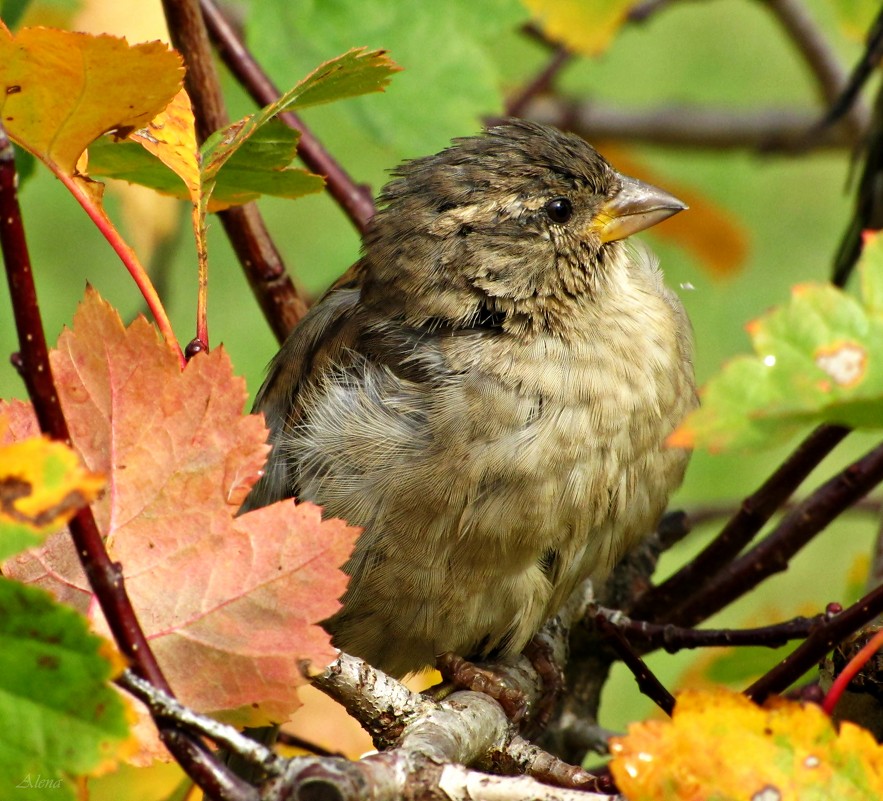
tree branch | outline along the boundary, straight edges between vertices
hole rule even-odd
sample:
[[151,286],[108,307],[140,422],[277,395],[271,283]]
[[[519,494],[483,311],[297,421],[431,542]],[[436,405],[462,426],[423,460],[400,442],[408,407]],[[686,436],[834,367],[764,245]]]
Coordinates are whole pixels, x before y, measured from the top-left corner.
[[[598,103],[541,96],[534,98],[524,110],[524,116],[533,120],[575,132],[591,141],[610,139],[628,142],[639,142],[661,146],[702,148],[718,150],[741,149],[767,154],[794,154],[806,151],[806,133],[819,117],[812,109],[771,109],[752,111],[737,111],[688,106],[677,106],[632,110],[607,106]],[[853,147],[858,140],[856,134],[842,125],[827,130],[811,143],[812,149],[840,149]]]
[[812,668],[836,645],[871,621],[883,611],[883,585],[866,595],[859,601],[814,630],[804,642],[778,665],[745,690],[745,694],[759,703],[763,702],[769,695],[783,692],[795,681]]
[[733,560],[761,529],[780,506],[784,503],[815,468],[849,432],[845,427],[825,425],[814,430],[757,490],[743,501],[739,509],[713,541],[689,563],[660,585],[641,596],[629,613],[635,618],[650,621],[669,619],[672,609],[676,609],[704,586],[713,581],[718,571]]
[[[313,757],[286,760],[227,725],[193,712],[127,670],[117,682],[147,705],[157,719],[173,721],[182,728],[208,738],[260,768],[270,779],[260,797],[264,799],[290,798],[321,787],[342,798],[398,797],[418,786],[452,791],[454,799],[479,787],[495,787],[501,798],[517,798],[527,789],[536,798],[610,799],[606,791],[603,796],[585,793],[612,786],[576,766],[567,765],[512,732],[512,726],[497,702],[480,693],[458,691],[440,704],[422,697],[361,661],[345,654],[316,681],[318,685],[349,701],[388,745],[388,750],[355,763],[343,758]],[[527,774],[533,777],[505,778],[456,766],[455,774],[442,775],[450,763],[475,764],[494,773]],[[562,796],[548,785],[566,789]],[[487,789],[476,797],[491,799]],[[580,791],[579,797],[567,791]]]
[[863,457],[829,480],[796,506],[767,538],[714,577],[713,581],[690,598],[671,617],[671,622],[682,625],[694,625],[712,615],[771,575],[787,569],[789,559],[841,513],[883,480],[883,445],[878,445]]
[[[354,181],[336,160],[326,151],[300,117],[292,112],[283,112],[277,116],[286,124],[301,133],[297,154],[309,169],[325,177],[327,190],[351,220],[360,234],[364,234],[375,209],[370,190]],[[222,60],[254,100],[262,106],[275,102],[280,96],[279,91],[251,54],[213,0],[201,0],[201,5],[208,30]]]
[[442,798],[448,801],[521,801],[528,798],[537,801],[622,801],[621,797],[549,786],[525,776],[512,777],[491,775],[464,767],[452,754],[440,761],[419,753],[411,754],[403,749],[367,757],[357,762],[326,759],[319,761],[291,760],[288,774],[282,779],[269,783],[265,790],[267,801],[287,801],[292,798],[329,799],[336,801],[362,801],[366,798],[387,801],[404,798]]
[[521,117],[525,109],[532,99],[548,91],[559,73],[572,57],[571,53],[563,46],[558,46],[554,51],[547,65],[530,81],[518,92],[513,95],[506,104],[505,115],[511,117]]
[[589,609],[589,616],[600,617],[621,632],[628,642],[639,645],[642,652],[663,648],[667,653],[676,653],[681,650],[706,647],[761,646],[777,649],[792,640],[805,637],[831,616],[827,614],[820,614],[811,618],[797,617],[782,623],[746,629],[708,629],[700,630],[675,626],[670,624],[656,624],[630,618],[618,610],[595,605]]
[[639,0],[628,10],[628,21],[635,23],[642,23],[657,13],[673,3],[676,0]]
[[[760,5],[772,13],[795,45],[818,83],[826,106],[833,104],[848,85],[848,75],[821,29],[816,25],[804,3],[799,0],[763,0]],[[853,137],[858,139],[868,127],[870,115],[865,104],[854,104],[846,116],[846,123]]]
[[631,646],[624,636],[621,630],[610,622],[603,613],[599,613],[594,616],[594,622],[604,637],[636,679],[640,691],[670,716],[675,707],[675,700],[671,693],[667,690]]

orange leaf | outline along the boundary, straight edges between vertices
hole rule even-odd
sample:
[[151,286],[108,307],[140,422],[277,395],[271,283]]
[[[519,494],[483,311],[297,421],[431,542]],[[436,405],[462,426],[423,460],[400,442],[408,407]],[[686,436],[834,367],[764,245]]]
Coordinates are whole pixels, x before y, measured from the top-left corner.
[[742,268],[747,258],[749,247],[747,231],[732,212],[720,206],[709,197],[690,186],[678,184],[666,176],[658,176],[641,161],[632,157],[628,149],[603,143],[604,155],[624,173],[663,187],[688,205],[689,210],[666,221],[664,225],[653,227],[653,235],[683,248],[690,252],[713,277],[723,278],[734,274]]
[[696,438],[695,431],[683,421],[665,440],[665,446],[671,448],[676,448],[691,449],[695,447]]
[[[357,530],[338,520],[321,521],[319,507],[287,501],[237,517],[238,507],[259,474],[268,449],[262,418],[241,413],[247,397],[243,379],[234,376],[223,348],[195,357],[182,372],[175,355],[142,317],[125,329],[115,311],[90,290],[50,359],[73,442],[89,468],[109,475],[109,491],[93,507],[111,557],[124,565],[126,587],[146,633],[173,688],[184,702],[202,711],[225,711],[235,722],[255,724],[286,719],[297,705],[294,688],[303,682],[297,661],[310,658],[318,668],[335,658],[326,633],[314,623],[335,612],[347,578],[337,568],[349,555]],[[6,563],[5,574],[45,587],[82,610],[96,615],[95,605],[67,535],[59,533],[38,550]]]
[[14,36],[4,27],[0,27],[0,80],[6,89],[0,97],[0,113],[10,137],[45,162],[67,175],[73,175],[79,157],[91,142],[107,131],[142,127],[168,104],[180,87],[183,76],[181,58],[160,41],[131,46],[123,39],[107,36],[97,36],[43,28],[24,28]]

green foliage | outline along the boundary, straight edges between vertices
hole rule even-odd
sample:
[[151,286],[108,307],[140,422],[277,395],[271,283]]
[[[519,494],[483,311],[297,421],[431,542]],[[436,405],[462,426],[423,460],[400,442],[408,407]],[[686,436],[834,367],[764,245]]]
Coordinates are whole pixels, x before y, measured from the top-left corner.
[[[370,52],[363,49],[352,50],[321,65],[292,89],[282,95],[279,100],[215,133],[207,139],[201,149],[201,174],[204,191],[211,193],[222,167],[229,164],[234,155],[239,156],[235,166],[240,178],[253,167],[259,171],[266,171],[267,162],[278,163],[280,144],[284,155],[294,156],[297,136],[283,134],[279,123],[253,144],[252,148],[243,152],[242,148],[281,112],[320,104],[382,90],[398,67],[380,51]],[[314,181],[311,185],[312,192],[321,187],[321,183]]]
[[862,302],[828,284],[808,284],[796,286],[789,301],[748,326],[756,356],[736,357],[705,387],[702,407],[692,414],[673,437],[676,442],[716,450],[737,447],[759,448],[781,442],[803,427],[824,422],[844,424],[854,428],[883,428],[883,239],[869,236],[858,269],[861,276]]
[[[422,3],[367,3],[360,0],[329,0],[293,3],[286,0],[265,0],[251,5],[248,28],[250,45],[277,78],[310,69],[316,63],[356,45],[387,49],[406,70],[398,76],[383,100],[360,100],[335,110],[338,116],[367,131],[376,141],[393,148],[399,157],[423,155],[439,149],[452,137],[477,130],[483,118],[502,113],[502,83],[499,69],[490,52],[500,39],[515,36],[518,26],[528,20],[527,9],[517,0],[451,0],[431,11]],[[292,34],[304,33],[292,47]]]
[[839,20],[847,34],[857,39],[863,39],[876,15],[880,13],[880,5],[878,0],[828,0],[838,14]]
[[[240,204],[254,200],[263,195],[292,199],[321,190],[324,182],[320,177],[290,166],[295,156],[298,133],[276,120],[271,120],[233,154],[219,175],[211,199],[218,204]],[[89,147],[89,166],[91,175],[114,178],[148,187],[183,200],[189,199],[187,188],[180,178],[140,145],[133,142],[114,142],[104,136]]]
[[37,801],[65,801],[76,798],[74,777],[94,772],[105,761],[117,757],[129,734],[126,713],[121,697],[107,684],[113,672],[110,662],[101,654],[103,640],[88,631],[85,619],[72,610],[54,602],[46,592],[0,578],[0,717],[10,729],[0,744],[0,784],[5,798],[13,795],[11,787],[29,790],[23,797]]

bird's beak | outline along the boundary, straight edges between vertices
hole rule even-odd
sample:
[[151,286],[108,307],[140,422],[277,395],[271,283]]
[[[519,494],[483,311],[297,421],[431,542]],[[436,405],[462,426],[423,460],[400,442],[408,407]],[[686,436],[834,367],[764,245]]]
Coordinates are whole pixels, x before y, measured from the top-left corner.
[[655,186],[624,175],[619,175],[621,189],[603,205],[591,224],[602,243],[620,240],[654,225],[683,210],[688,209],[687,205],[672,195]]

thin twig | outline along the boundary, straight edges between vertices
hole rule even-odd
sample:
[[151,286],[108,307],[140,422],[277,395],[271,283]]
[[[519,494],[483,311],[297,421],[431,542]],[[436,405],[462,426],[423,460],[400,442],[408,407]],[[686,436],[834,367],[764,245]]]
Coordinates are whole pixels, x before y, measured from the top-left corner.
[[[278,115],[279,119],[302,134],[298,146],[298,155],[309,169],[325,177],[327,190],[354,224],[360,234],[364,234],[375,209],[370,190],[354,181],[336,160],[326,151],[300,117],[292,112],[284,112]],[[201,5],[208,30],[222,60],[245,89],[259,105],[267,105],[279,99],[280,92],[254,58],[213,0],[201,0]]]
[[[0,237],[20,347],[21,374],[34,407],[41,430],[52,438],[71,445],[69,430],[60,403],[51,368],[16,191],[14,153],[4,128],[0,127],[0,219],[2,223]],[[138,673],[168,692],[168,686],[142,631],[128,597],[122,589],[121,569],[110,560],[90,508],[86,507],[71,522],[71,530],[77,551],[87,576],[123,654],[132,661]]]
[[[823,31],[815,22],[802,0],[762,0],[760,5],[772,13],[795,46],[819,85],[821,94],[827,105],[835,103],[849,83],[847,73]],[[674,0],[642,0],[630,8],[627,19],[631,22],[641,23],[672,4]],[[853,107],[848,124],[854,137],[858,137],[867,127],[870,115],[866,107]]]
[[676,653],[680,650],[709,647],[758,646],[777,648],[792,640],[805,637],[820,624],[830,618],[823,613],[810,618],[800,616],[785,622],[760,627],[741,629],[695,629],[675,626],[670,624],[656,624],[630,618],[618,610],[594,605],[588,612],[593,616],[600,615],[623,634],[630,643],[640,645],[642,652],[662,648],[669,653]]
[[[218,213],[219,217],[265,317],[278,340],[282,341],[306,311],[307,303],[297,290],[255,204],[250,203]],[[187,68],[185,83],[193,105],[199,143],[229,122],[207,34],[198,0],[164,0],[163,4],[169,29],[174,43],[184,57]]]
[[791,558],[834,519],[883,480],[883,445],[878,445],[864,456],[823,484],[789,513],[769,536],[728,567],[717,574],[712,583],[692,596],[671,618],[672,623],[691,626],[707,618],[747,592],[769,576],[786,569]]
[[[701,526],[728,519],[734,516],[738,511],[738,507],[732,504],[708,505],[697,506],[684,511],[691,531]],[[852,514],[867,515],[876,519],[883,513],[883,501],[875,498],[864,498],[845,511]],[[777,511],[781,513],[786,513],[794,509],[797,502],[792,500],[781,505]]]
[[566,788],[603,793],[615,792],[612,781],[609,777],[600,778],[580,767],[567,763],[520,736],[514,736],[504,751],[504,758],[512,763],[501,762],[498,766],[501,772],[515,772],[529,776],[543,783]]
[[[6,268],[20,348],[21,373],[34,407],[41,430],[54,439],[71,444],[67,422],[62,411],[52,372],[17,195],[17,181],[13,149],[4,128],[0,126],[0,243]],[[77,511],[69,526],[75,550],[116,643],[137,674],[165,692],[171,694],[169,686],[143,632],[124,586],[121,566],[110,560],[90,506]],[[223,788],[238,784],[220,765],[208,771],[202,759],[195,761],[189,757],[202,748],[197,742],[176,732],[173,727],[159,726],[160,736],[188,773],[208,794],[231,801],[248,801],[247,785],[241,786],[242,793],[227,795]]]
[[513,117],[521,116],[529,102],[535,97],[547,92],[556,78],[563,68],[572,58],[571,54],[564,46],[558,46],[554,51],[549,61],[541,71],[507,102],[505,112],[506,116]]
[[717,537],[696,557],[667,580],[641,597],[629,613],[636,618],[651,621],[670,618],[670,612],[695,594],[697,590],[710,581],[722,567],[730,563],[755,536],[775,512],[793,493],[802,482],[848,433],[848,429],[838,426],[823,425],[814,430],[757,490],[743,501],[738,511],[725,526]]
[[[668,106],[652,109],[625,109],[591,101],[573,100],[544,95],[533,99],[524,111],[524,117],[578,133],[591,141],[613,139],[626,142],[640,142],[661,146],[701,148],[717,150],[738,149],[767,154],[791,154],[806,151],[806,132],[817,120],[818,114],[811,109],[780,108],[739,111],[691,106]],[[840,149],[853,147],[859,139],[852,131],[841,125],[829,129],[811,144],[813,149]]]
[[859,601],[814,630],[802,644],[779,664],[744,691],[746,695],[761,703],[770,695],[783,692],[795,681],[819,662],[832,648],[872,620],[883,611],[883,585],[866,595]]
[[205,798],[214,801],[262,801],[259,791],[238,777],[218,762],[216,755],[207,749],[201,741],[174,727],[160,726],[160,735],[166,747],[175,757],[177,762],[184,768],[188,775],[203,792]]
[[629,22],[642,23],[671,4],[675,0],[640,0],[629,9],[627,18]]
[[675,703],[675,699],[659,680],[635,651],[618,628],[610,623],[601,613],[594,617],[595,623],[607,641],[634,676],[642,693],[646,695],[664,711],[671,716]]
[[224,747],[257,766],[267,775],[276,776],[283,774],[285,760],[267,747],[244,735],[232,726],[218,722],[212,718],[196,713],[168,694],[159,690],[150,683],[140,678],[132,670],[125,670],[116,680],[116,684],[130,693],[146,705],[156,720],[171,720],[182,729],[207,738],[217,745]]
[[814,136],[839,121],[851,110],[865,85],[873,74],[883,58],[883,10],[882,8],[868,33],[865,49],[852,71],[845,85],[837,97],[830,103],[827,111],[823,117],[809,133],[808,137]]
[[[848,84],[848,75],[824,33],[815,22],[802,0],[763,0],[760,5],[772,12],[798,50],[817,81],[826,105],[834,103]],[[867,107],[862,104],[854,104],[844,118],[854,137],[859,137],[867,128],[870,116]]]

